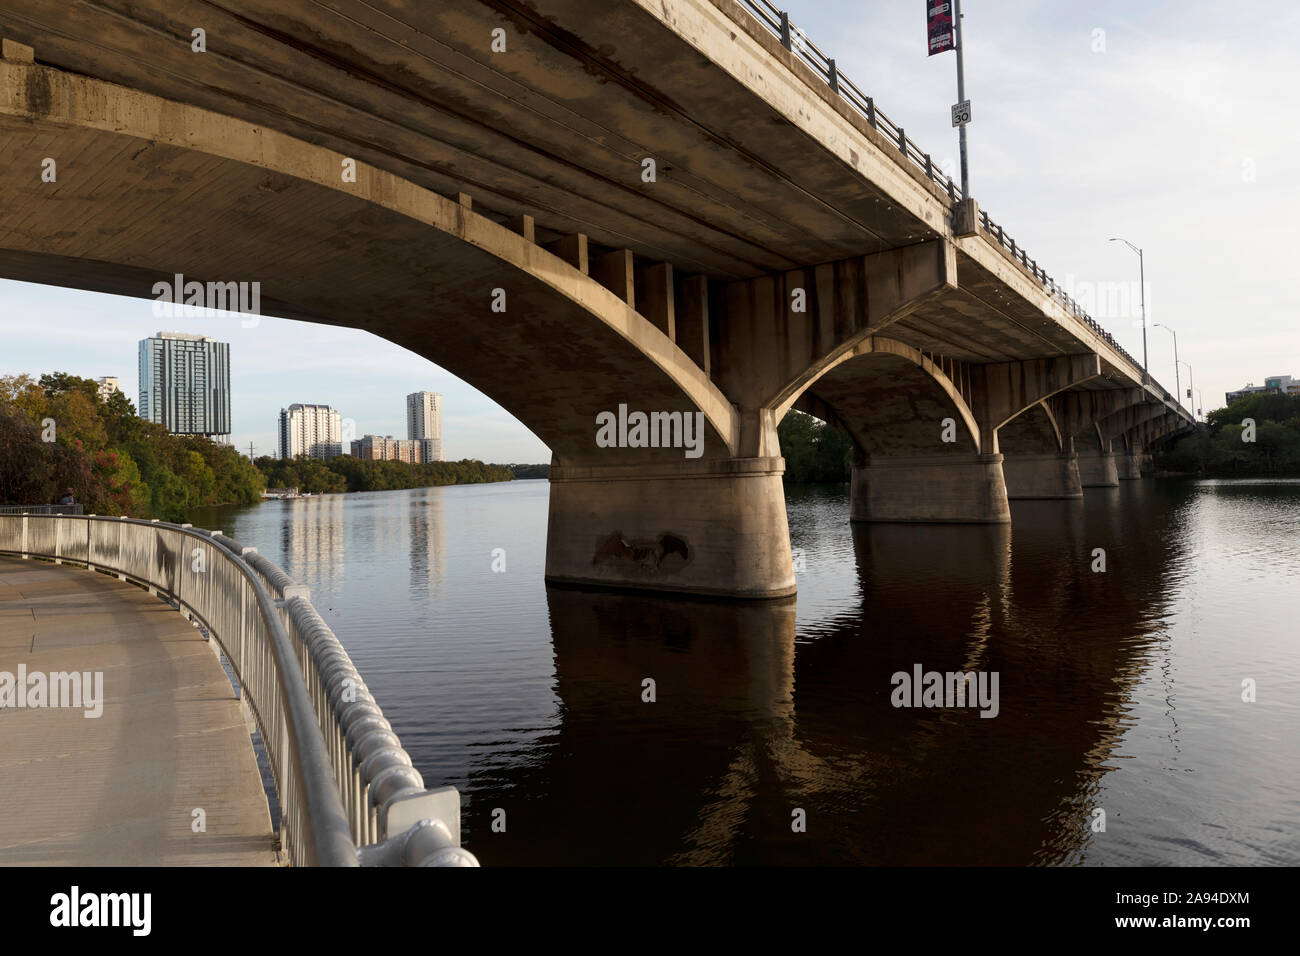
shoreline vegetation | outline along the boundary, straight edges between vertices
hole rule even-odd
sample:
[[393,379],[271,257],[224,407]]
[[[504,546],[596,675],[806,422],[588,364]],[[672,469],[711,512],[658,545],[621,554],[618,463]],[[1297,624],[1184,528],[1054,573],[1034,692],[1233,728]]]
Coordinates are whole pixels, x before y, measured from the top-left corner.
[[800,411],[790,410],[778,425],[779,446],[785,461],[784,484],[840,484],[850,482],[853,442],[847,432]]
[[297,487],[300,493],[321,494],[395,490],[448,485],[508,481],[516,477],[511,466],[487,464],[477,460],[468,460],[414,464],[393,460],[369,460],[343,455],[327,459],[314,459],[302,454],[291,461],[263,456],[255,460],[256,469],[264,476],[266,487],[284,488]]
[[1259,477],[1300,478],[1300,395],[1261,393],[1242,397],[1225,407],[1211,411],[1194,433],[1185,436],[1154,460],[1157,470],[1182,476],[1219,478]]
[[415,465],[394,461],[364,461],[347,456],[321,461],[304,456],[290,462],[264,456],[252,462],[235,448],[201,436],[171,434],[164,426],[139,419],[133,403],[118,390],[103,399],[96,381],[59,372],[33,377],[26,375],[0,376],[0,504],[55,504],[68,488],[88,514],[136,517],[183,522],[194,508],[261,503],[264,488],[294,486],[314,494],[385,490],[546,477],[549,465],[495,465],[473,460]]

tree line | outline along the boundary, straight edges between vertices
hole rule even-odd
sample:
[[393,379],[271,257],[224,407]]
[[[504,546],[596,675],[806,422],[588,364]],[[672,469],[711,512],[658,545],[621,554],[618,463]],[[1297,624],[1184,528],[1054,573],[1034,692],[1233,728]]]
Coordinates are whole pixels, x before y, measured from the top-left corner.
[[56,504],[69,488],[88,514],[119,515],[183,522],[192,509],[220,505],[257,503],[266,487],[295,487],[312,494],[403,489],[436,485],[506,481],[514,476],[511,467],[470,460],[415,465],[394,461],[368,461],[345,456],[320,462],[303,456],[290,462],[264,456],[252,462],[233,447],[201,436],[174,435],[161,425],[140,419],[132,402],[118,390],[102,399],[96,381],[56,371],[36,379],[24,374],[0,377],[0,504]]
[[[1196,432],[1183,437],[1155,460],[1159,468],[1170,471],[1201,474],[1212,477],[1300,476],[1300,396],[1275,393],[1258,393],[1239,398],[1226,407],[1211,411]],[[1253,421],[1253,441],[1243,440],[1252,437],[1252,426],[1247,420]]]
[[133,403],[117,390],[103,399],[94,380],[57,372],[33,380],[29,375],[0,376],[0,502],[7,504],[55,504],[69,488],[88,513],[184,521],[190,509],[214,505],[258,502],[264,481],[252,464],[233,448],[200,436],[173,435],[164,426],[138,418]]
[[508,466],[486,464],[478,460],[413,464],[399,461],[359,459],[346,455],[321,460],[302,455],[292,459],[256,458],[256,467],[265,476],[266,488],[297,488],[302,493],[316,494],[346,492],[395,490],[442,485],[507,481],[515,477]]

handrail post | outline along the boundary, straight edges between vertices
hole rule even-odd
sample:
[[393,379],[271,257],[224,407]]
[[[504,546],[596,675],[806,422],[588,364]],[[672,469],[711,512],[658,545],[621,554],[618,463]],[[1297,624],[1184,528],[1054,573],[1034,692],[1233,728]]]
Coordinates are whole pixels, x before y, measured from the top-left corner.
[[782,11],[780,14],[780,37],[782,45],[788,50],[792,49],[791,33],[789,16],[787,12]]

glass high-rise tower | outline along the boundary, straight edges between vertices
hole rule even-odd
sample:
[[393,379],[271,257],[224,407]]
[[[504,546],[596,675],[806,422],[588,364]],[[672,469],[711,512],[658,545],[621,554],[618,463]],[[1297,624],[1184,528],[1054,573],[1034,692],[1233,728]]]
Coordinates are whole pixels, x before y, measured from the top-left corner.
[[138,414],[143,419],[162,424],[173,433],[229,437],[231,425],[229,344],[218,342],[208,336],[160,332],[139,342],[139,393]]

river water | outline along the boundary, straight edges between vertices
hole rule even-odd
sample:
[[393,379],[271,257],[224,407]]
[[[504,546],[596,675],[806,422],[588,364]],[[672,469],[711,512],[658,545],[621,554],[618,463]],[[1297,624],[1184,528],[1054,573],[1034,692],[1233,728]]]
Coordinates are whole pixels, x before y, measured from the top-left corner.
[[[804,555],[797,601],[740,604],[549,588],[543,583],[548,484],[537,481],[328,496],[198,512],[191,519],[254,546],[311,589],[313,602],[343,642],[429,786],[452,784],[464,795],[464,843],[486,864],[999,864],[1174,865],[1300,864],[1300,482],[1143,481],[1087,491],[1084,502],[1013,502],[1011,527],[849,525],[847,486],[787,489],[792,546]],[[893,674],[916,669],[998,674],[997,716],[985,719],[978,708],[895,707]]]

